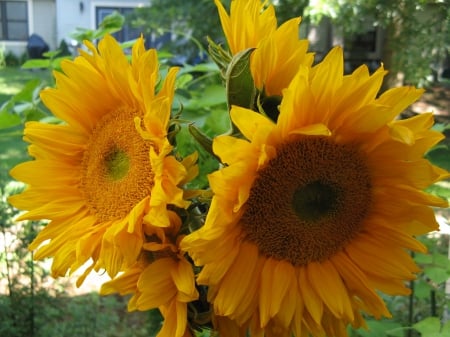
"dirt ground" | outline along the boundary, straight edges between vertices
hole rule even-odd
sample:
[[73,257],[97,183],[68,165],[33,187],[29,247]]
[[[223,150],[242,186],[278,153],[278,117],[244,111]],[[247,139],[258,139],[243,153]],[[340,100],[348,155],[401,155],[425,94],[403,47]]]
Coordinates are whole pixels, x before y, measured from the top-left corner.
[[412,105],[409,110],[407,114],[416,114],[426,112],[434,112],[436,122],[441,123],[450,123],[450,85],[442,85],[438,84],[427,88],[421,99],[417,102]]

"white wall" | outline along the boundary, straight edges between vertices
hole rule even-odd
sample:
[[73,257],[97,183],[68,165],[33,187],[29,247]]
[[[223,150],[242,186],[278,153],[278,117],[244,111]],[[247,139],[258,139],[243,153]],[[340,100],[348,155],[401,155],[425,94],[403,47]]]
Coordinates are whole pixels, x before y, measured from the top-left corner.
[[[93,28],[90,24],[90,0],[56,0],[56,15],[57,19],[56,22],[57,26],[56,33],[57,31],[56,38],[58,42],[64,39],[68,41],[70,40],[69,35],[71,33],[78,27],[87,28]],[[80,3],[84,4],[83,5],[83,11],[80,10]]]
[[[96,7],[140,7],[149,5],[149,0],[134,1],[134,0],[126,1],[128,0],[56,0],[57,30],[57,40],[60,41],[63,39],[70,40],[69,35],[78,27],[83,28],[96,29],[96,24],[95,11]],[[83,11],[80,7],[80,3],[82,3]]]
[[55,4],[55,0],[33,0],[31,7],[31,14],[30,27],[29,31],[30,35],[34,33],[40,35],[46,42],[52,50],[58,47],[59,42],[56,38],[56,19]]

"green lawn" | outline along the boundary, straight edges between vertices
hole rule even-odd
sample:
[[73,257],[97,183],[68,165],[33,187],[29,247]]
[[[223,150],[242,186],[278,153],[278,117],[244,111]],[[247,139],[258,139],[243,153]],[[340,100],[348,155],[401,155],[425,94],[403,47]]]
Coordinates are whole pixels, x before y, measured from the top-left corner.
[[0,107],[4,101],[8,99],[13,95],[19,92],[28,81],[37,78],[41,79],[47,83],[51,83],[52,77],[49,71],[45,69],[39,70],[25,70],[20,68],[14,67],[7,67],[0,70]]

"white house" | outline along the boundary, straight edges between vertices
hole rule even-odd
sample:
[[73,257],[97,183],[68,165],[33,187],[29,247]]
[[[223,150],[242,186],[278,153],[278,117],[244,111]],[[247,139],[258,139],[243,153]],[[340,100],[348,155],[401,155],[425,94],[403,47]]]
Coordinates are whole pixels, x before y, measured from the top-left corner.
[[[51,50],[56,49],[62,40],[70,41],[69,34],[78,27],[95,29],[105,16],[111,13],[115,10],[123,14],[133,10],[133,8],[149,5],[149,0],[0,0],[0,48],[4,48],[6,52],[10,51],[19,56],[26,51],[27,41],[31,34],[37,34],[41,36],[49,46]],[[124,40],[128,39],[127,34],[132,32],[127,26],[122,32]]]

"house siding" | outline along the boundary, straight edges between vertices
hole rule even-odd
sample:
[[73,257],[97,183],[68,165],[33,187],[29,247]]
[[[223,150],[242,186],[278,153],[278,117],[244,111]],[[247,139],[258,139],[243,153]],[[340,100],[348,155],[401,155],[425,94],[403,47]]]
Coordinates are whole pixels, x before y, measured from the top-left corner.
[[[65,39],[66,41],[70,41],[70,35],[75,29],[80,27],[84,28],[95,29],[98,23],[96,20],[96,7],[124,7],[128,8],[141,7],[148,5],[150,1],[132,1],[116,0],[118,1],[110,0],[106,1],[96,0],[73,1],[63,0],[56,0],[57,6],[56,10],[57,14],[57,37],[58,41]],[[83,3],[82,7],[79,3]]]
[[30,23],[31,28],[30,31],[30,35],[34,33],[40,35],[46,42],[51,50],[57,48],[56,31],[56,25],[55,0],[36,0],[32,2],[31,10],[32,12],[32,19]]
[[[70,34],[77,28],[82,28],[95,29],[97,25],[95,13],[97,7],[131,8],[136,7],[141,7],[149,5],[149,0],[139,1],[113,0],[32,0],[27,0],[28,10],[28,34],[30,35],[34,33],[40,35],[46,42],[52,50],[56,49],[63,39],[70,43]],[[6,52],[11,52],[19,56],[26,52],[27,41],[0,41],[0,46],[4,47]]]
[[[57,33],[56,39],[59,41],[63,40],[70,41],[69,34],[73,32],[77,27],[87,28],[91,28],[90,17],[90,7],[86,4],[91,1],[80,1],[60,0],[56,0]],[[83,10],[80,10],[80,4],[82,2]]]

